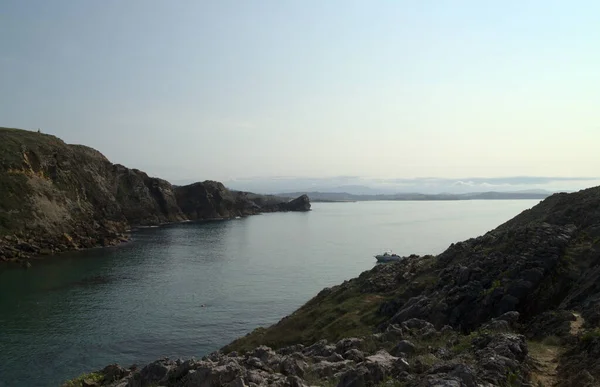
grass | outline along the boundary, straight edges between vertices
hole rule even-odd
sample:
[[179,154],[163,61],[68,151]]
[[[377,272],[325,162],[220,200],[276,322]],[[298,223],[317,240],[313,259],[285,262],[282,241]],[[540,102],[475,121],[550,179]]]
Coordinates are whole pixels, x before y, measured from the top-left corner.
[[405,387],[409,384],[405,381],[402,381],[395,379],[391,377],[388,377],[383,381],[378,384],[377,387]]
[[487,295],[491,294],[495,290],[501,286],[501,282],[499,279],[495,279],[497,280],[494,280],[490,288],[487,289],[483,291],[483,295]]
[[309,345],[321,339],[326,339],[333,342],[346,337],[359,337],[371,334],[374,327],[384,319],[376,313],[383,299],[371,294],[362,294],[356,290],[342,290],[330,296],[314,298],[294,313],[268,329],[258,328],[250,334],[235,341],[224,349],[228,351],[246,351],[260,345],[265,345],[276,348],[299,343]]
[[99,383],[103,381],[104,377],[101,373],[90,373],[86,374],[83,374],[76,378],[68,381],[64,383],[61,387],[79,387],[83,386],[83,382],[86,381]]
[[596,339],[600,339],[600,328],[596,328],[587,332],[582,335],[581,340],[586,343],[591,342],[591,341]]
[[541,343],[544,345],[549,346],[560,346],[562,340],[558,337],[554,335],[550,335],[552,336],[545,337],[542,341]]

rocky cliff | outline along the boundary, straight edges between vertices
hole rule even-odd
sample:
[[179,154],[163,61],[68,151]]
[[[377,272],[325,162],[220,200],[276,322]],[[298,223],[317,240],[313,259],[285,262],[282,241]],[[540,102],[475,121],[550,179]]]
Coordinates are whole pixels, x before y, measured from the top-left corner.
[[186,220],[225,218],[275,211],[306,211],[310,209],[308,198],[302,197],[290,202],[286,199],[230,191],[220,183],[210,181],[174,188],[168,181],[151,177],[141,171],[113,164],[98,151],[81,145],[69,145],[54,136],[16,129],[0,128],[0,260],[16,260],[42,254],[50,254],[71,249],[111,245],[127,239],[127,232],[132,226],[161,224]]
[[297,311],[269,328],[260,328],[201,360],[159,360],[142,368],[110,366],[73,383],[94,379],[97,385],[126,386],[267,386],[435,386],[439,387],[520,386],[600,386],[600,207],[600,186],[571,194],[557,194],[482,236],[454,244],[438,256],[411,256],[398,263],[380,265],[354,279],[324,290]]

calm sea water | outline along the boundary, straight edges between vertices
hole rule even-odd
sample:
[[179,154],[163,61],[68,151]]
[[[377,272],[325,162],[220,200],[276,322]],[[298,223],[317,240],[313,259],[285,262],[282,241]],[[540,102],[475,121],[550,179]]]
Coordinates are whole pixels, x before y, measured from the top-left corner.
[[540,201],[517,201],[391,202],[315,203],[310,213],[276,213],[235,220],[203,223],[187,223],[137,231],[132,242],[118,247],[77,252],[35,262],[30,270],[0,268],[0,387],[56,386],[65,380],[115,362],[125,365],[140,364],[162,357],[201,357],[259,326],[269,325],[295,310],[323,288],[356,276],[374,265],[374,254],[389,249],[400,254],[441,253],[450,243],[481,235]]

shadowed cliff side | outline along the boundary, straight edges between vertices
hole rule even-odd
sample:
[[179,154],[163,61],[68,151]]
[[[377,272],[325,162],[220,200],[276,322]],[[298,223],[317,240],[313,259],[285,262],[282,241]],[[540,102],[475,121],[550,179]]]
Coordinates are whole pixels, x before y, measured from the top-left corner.
[[18,260],[37,255],[45,255],[73,249],[112,245],[128,239],[126,232],[131,226],[156,225],[187,220],[223,218],[256,214],[262,212],[296,210],[301,211],[310,210],[309,199],[290,202],[286,199],[229,191],[221,183],[209,181],[175,188],[167,181],[149,176],[144,172],[112,163],[98,151],[85,146],[67,144],[55,136],[16,129],[0,128],[0,260]]

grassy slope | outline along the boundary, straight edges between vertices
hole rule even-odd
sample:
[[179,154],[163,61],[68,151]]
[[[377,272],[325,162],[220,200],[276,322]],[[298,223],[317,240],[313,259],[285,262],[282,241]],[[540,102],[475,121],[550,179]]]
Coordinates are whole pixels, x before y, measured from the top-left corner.
[[[275,348],[296,344],[309,345],[321,339],[335,341],[347,337],[357,337],[373,333],[375,327],[385,319],[377,312],[383,303],[403,295],[409,298],[433,285],[438,277],[431,270],[436,257],[428,256],[419,259],[415,258],[409,262],[381,265],[343,284],[324,290],[292,314],[269,328],[259,328],[247,335],[236,340],[223,349],[227,352],[248,350],[262,344]],[[399,274],[408,271],[413,273],[410,279],[401,278]],[[411,294],[405,294],[409,289]]]

